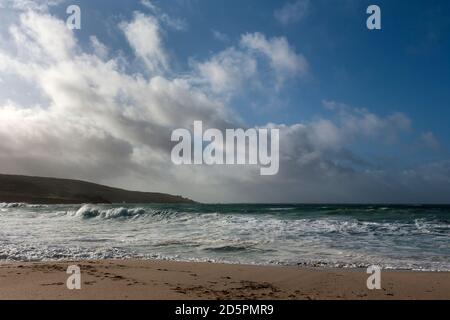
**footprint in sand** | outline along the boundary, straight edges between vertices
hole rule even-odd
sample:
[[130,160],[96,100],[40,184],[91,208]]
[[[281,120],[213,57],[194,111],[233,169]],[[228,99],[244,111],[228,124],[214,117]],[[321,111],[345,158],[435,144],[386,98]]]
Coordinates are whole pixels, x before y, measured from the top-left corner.
[[42,284],[40,285],[43,286],[52,286],[57,285],[59,286],[65,284],[62,282],[55,282],[57,283]]

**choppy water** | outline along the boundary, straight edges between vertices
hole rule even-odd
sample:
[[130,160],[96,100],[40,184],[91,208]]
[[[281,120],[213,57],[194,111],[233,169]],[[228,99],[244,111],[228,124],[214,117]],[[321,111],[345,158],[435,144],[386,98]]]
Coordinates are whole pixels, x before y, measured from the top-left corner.
[[344,267],[360,267],[377,264],[387,268],[450,271],[450,206],[405,206],[285,205],[205,205],[199,204],[165,205],[33,205],[0,203],[0,260],[34,261],[38,260],[131,258],[189,260],[257,264],[279,264]]

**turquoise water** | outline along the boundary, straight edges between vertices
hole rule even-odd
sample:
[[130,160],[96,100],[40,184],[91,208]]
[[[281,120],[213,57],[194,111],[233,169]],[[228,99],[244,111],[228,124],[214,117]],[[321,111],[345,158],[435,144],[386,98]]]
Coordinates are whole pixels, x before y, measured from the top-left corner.
[[362,267],[376,263],[385,268],[426,270],[450,270],[450,206],[325,205],[245,205],[239,204],[217,205],[192,204],[172,205],[56,205],[0,204],[0,260],[38,261],[42,260],[134,258],[151,259],[164,259],[256,264],[278,264],[341,267]]

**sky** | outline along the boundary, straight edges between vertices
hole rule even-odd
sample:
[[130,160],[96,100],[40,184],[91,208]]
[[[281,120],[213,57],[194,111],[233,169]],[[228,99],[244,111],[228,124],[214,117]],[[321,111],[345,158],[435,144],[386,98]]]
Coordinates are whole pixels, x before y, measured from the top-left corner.
[[[448,124],[450,111],[450,1],[310,0],[273,1],[247,0],[243,1],[207,0],[128,1],[0,0],[0,173],[46,176],[85,180],[133,190],[167,192],[205,202],[381,203],[450,203],[450,128]],[[190,128],[197,119],[210,128],[276,128],[280,130],[280,170],[276,176],[260,176],[258,166],[176,165],[171,162],[171,132],[177,128]],[[70,30],[66,25],[66,8],[77,4],[81,10],[81,30]],[[366,8],[374,3],[381,8],[381,30],[368,30]]]

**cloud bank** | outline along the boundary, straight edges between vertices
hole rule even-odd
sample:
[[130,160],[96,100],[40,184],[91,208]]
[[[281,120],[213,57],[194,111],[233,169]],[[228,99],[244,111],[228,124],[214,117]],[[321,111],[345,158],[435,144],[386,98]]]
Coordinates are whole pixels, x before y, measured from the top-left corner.
[[[311,71],[308,60],[283,37],[269,37],[259,32],[242,34],[238,43],[212,55],[203,61],[192,60],[190,73],[174,74],[162,33],[169,18],[153,8],[150,13],[136,12],[130,21],[122,21],[118,26],[143,70],[135,73],[128,72],[123,57],[112,51],[94,35],[90,35],[91,49],[82,48],[74,32],[66,27],[63,21],[49,14],[45,8],[15,1],[18,18],[7,26],[7,32],[2,34],[0,49],[0,76],[3,82],[14,84],[21,94],[30,99],[8,98],[0,102],[0,172],[7,173],[76,178],[133,189],[168,192],[191,197],[198,201],[217,202],[446,202],[450,201],[446,192],[450,184],[449,162],[432,163],[414,168],[390,169],[360,155],[351,147],[355,144],[398,143],[398,136],[410,132],[413,124],[405,114],[397,113],[382,116],[337,102],[324,100],[323,105],[331,114],[330,118],[319,118],[314,121],[289,125],[269,123],[260,127],[280,128],[280,174],[272,177],[261,177],[257,166],[175,166],[170,159],[172,129],[190,128],[195,120],[200,120],[208,127],[221,129],[247,126],[230,106],[230,101],[244,90],[256,86],[281,88],[290,78],[303,77]],[[438,144],[430,131],[421,139],[430,145]],[[152,3],[143,1],[148,8]]]

